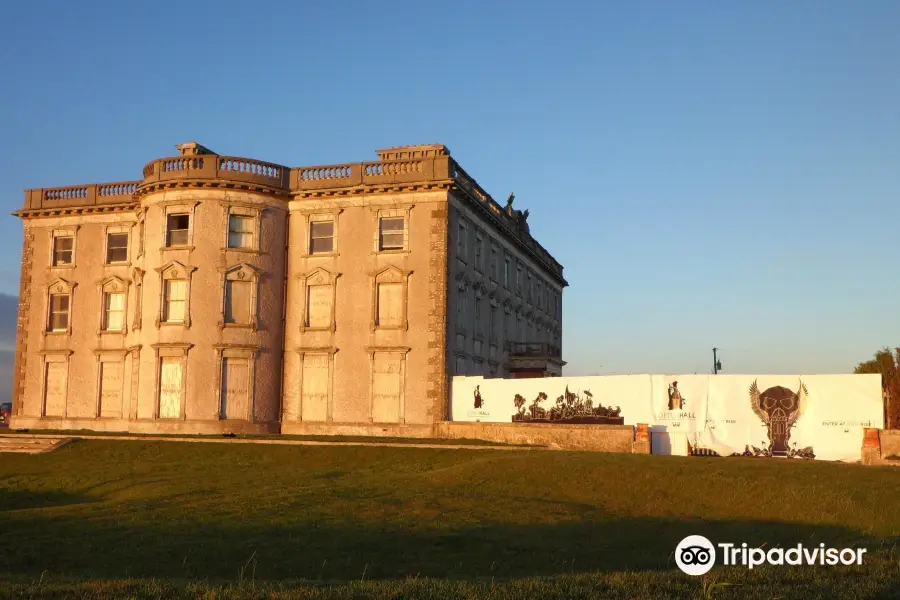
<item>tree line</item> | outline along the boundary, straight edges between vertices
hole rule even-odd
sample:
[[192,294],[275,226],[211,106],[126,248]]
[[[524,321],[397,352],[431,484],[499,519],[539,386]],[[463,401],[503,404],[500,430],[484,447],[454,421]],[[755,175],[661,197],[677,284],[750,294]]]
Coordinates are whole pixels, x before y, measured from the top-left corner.
[[885,428],[890,429],[900,428],[900,348],[891,349],[886,347],[875,353],[872,359],[859,363],[853,371],[857,374],[881,374],[883,387],[886,393],[885,412]]

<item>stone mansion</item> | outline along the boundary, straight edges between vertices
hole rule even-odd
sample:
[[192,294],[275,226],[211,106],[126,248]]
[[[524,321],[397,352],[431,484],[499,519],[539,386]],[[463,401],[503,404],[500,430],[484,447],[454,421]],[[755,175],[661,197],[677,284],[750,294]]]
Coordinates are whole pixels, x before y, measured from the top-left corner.
[[24,206],[16,212],[24,228],[11,428],[80,429],[158,433],[356,433],[378,435],[429,435],[434,424],[447,419],[451,376],[528,377],[561,375],[562,266],[528,233],[527,212],[514,209],[512,194],[502,207],[469,176],[442,145],[405,146],[378,151],[378,161],[295,168],[250,159],[219,155],[195,142],[177,145],[180,155],[148,162],[140,180],[26,190]]

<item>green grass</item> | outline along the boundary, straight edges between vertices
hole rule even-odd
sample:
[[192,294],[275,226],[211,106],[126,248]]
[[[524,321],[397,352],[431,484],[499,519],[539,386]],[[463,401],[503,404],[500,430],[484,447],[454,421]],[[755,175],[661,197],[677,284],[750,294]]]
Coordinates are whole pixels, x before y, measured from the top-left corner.
[[[900,531],[900,471],[890,468],[753,458],[689,458],[569,452],[504,451],[344,446],[287,446],[84,440],[44,455],[0,455],[0,598],[427,598],[450,597],[505,598],[877,598],[900,594],[900,570],[893,548]],[[704,593],[702,578],[690,578],[674,568],[673,549],[684,536],[697,533],[712,539],[757,545],[862,546],[869,550],[863,567],[714,568]],[[711,582],[740,584],[732,587],[710,587]]]

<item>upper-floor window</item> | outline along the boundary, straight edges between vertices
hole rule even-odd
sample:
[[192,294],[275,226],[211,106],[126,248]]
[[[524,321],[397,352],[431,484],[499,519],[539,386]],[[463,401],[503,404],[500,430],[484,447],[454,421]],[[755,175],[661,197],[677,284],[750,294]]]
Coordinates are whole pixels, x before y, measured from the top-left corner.
[[528,275],[527,298],[529,302],[533,301],[533,278],[531,272],[529,272]]
[[498,263],[499,259],[499,251],[498,247],[492,244],[491,250],[490,265],[490,276],[493,281],[499,281],[498,276],[498,271],[499,267]]
[[[248,215],[232,214],[229,217],[228,248],[249,249],[253,249],[254,224],[255,218]],[[185,244],[187,238],[185,233]]]
[[128,253],[129,233],[107,233],[107,243],[106,264],[124,263],[128,261]]
[[187,284],[185,279],[165,279],[164,302],[163,321],[170,323],[180,323],[184,322]]
[[484,240],[482,234],[476,231],[475,250],[475,266],[478,271],[483,271]]
[[464,261],[467,261],[467,251],[468,247],[467,240],[467,226],[465,221],[460,220],[458,227],[457,252],[458,258]]
[[123,331],[125,323],[126,304],[125,306],[126,296],[124,292],[106,292],[104,295],[104,310],[102,324],[102,330],[107,331]]
[[509,289],[510,285],[510,280],[509,282],[511,266],[511,261],[509,258],[505,258],[504,262],[503,283],[505,288]]
[[188,245],[189,241],[190,214],[168,214],[167,219],[166,244],[167,247]]
[[67,331],[69,327],[70,311],[70,302],[71,298],[70,294],[63,293],[59,294],[50,294],[49,302],[48,331]]
[[234,324],[245,325],[250,324],[251,290],[252,283],[248,280],[234,279],[226,279],[225,284],[224,321],[227,324]]
[[402,217],[381,217],[379,220],[379,250],[397,250],[404,249],[405,245],[405,219]]
[[537,283],[537,298],[536,302],[539,309],[543,309],[543,289],[542,284],[539,280]]
[[522,294],[523,280],[523,270],[521,266],[517,266],[516,279],[516,291],[519,296],[523,295]]
[[53,266],[61,266],[74,264],[74,236],[56,236],[53,240]]
[[[334,251],[334,220],[310,221],[309,234],[309,254],[330,253]],[[401,236],[402,234],[402,226],[401,228]]]

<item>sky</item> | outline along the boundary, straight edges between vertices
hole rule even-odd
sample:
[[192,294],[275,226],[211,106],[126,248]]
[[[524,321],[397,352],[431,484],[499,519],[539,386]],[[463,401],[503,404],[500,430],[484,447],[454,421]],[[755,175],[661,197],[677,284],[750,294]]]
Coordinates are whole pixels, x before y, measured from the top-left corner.
[[[405,144],[444,143],[464,168],[500,202],[515,191],[517,208],[530,210],[531,232],[565,267],[563,342],[566,375],[710,372],[713,346],[719,348],[724,373],[842,373],[885,346],[900,346],[900,163],[900,2],[871,0],[862,3],[805,1],[452,2],[185,2],[174,5],[99,1],[82,3],[37,1],[8,3],[0,27],[0,194],[8,214],[22,205],[23,189],[139,178],[146,162],[176,153],[175,144],[195,140],[221,153],[297,166],[374,160],[376,149]],[[0,217],[0,293],[17,295],[22,224],[13,216]]]

